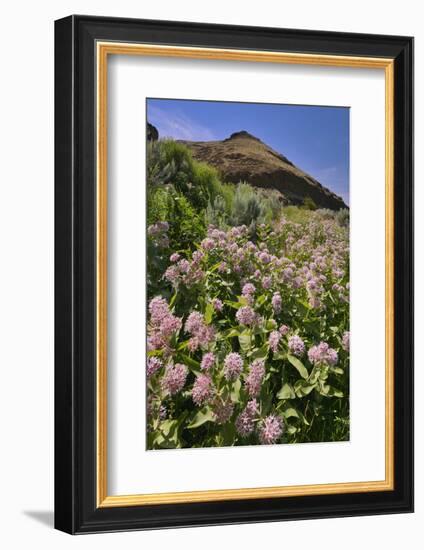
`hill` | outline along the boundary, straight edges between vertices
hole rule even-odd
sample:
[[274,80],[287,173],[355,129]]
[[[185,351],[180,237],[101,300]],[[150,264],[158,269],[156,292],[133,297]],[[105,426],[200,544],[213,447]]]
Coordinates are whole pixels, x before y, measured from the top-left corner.
[[318,207],[336,210],[347,207],[342,198],[331,191],[284,156],[273,149],[256,137],[245,131],[241,131],[232,134],[229,138],[219,141],[198,142],[194,141],[179,141],[190,148],[195,159],[210,164],[218,170],[225,181],[236,183],[245,181],[256,187],[278,190],[282,194],[285,204],[301,204],[306,197],[310,197]]

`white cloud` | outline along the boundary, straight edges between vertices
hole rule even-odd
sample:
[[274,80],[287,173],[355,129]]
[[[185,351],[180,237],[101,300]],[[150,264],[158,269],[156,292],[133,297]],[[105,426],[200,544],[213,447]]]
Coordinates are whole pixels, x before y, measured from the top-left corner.
[[154,105],[148,105],[148,121],[158,129],[160,138],[170,137],[176,139],[195,141],[211,141],[217,139],[215,135],[208,128],[197,123],[182,113],[177,111],[170,113]]

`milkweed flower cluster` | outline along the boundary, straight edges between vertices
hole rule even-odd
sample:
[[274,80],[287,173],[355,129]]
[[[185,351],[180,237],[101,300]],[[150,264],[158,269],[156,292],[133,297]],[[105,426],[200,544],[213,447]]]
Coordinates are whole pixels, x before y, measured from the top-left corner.
[[193,311],[189,316],[185,324],[185,331],[191,334],[192,336],[189,341],[188,345],[191,351],[195,351],[199,348],[207,348],[210,343],[215,339],[215,331],[213,326],[205,324],[203,315],[199,312]]
[[171,363],[166,366],[164,375],[162,379],[162,389],[166,392],[171,396],[176,394],[184,387],[186,380],[188,372],[186,365],[178,363],[174,365]]
[[238,417],[236,421],[236,430],[242,437],[246,437],[250,435],[253,431],[255,427],[255,421],[257,417],[259,412],[259,408],[258,403],[256,399],[251,399],[247,404],[245,408]]
[[[246,225],[224,229],[210,226],[199,244],[193,243],[192,248],[177,247],[161,252],[172,226],[161,221],[148,227],[148,235],[163,260],[160,276],[155,278],[155,290],[148,304],[146,373],[148,421],[148,448],[169,448],[288,443],[308,441],[331,441],[338,437],[348,438],[349,396],[348,391],[349,341],[349,234],[347,229],[339,226],[330,215],[328,219],[318,212],[308,213],[308,221],[296,223],[283,218],[276,222],[256,226],[254,235]],[[336,430],[335,410],[339,416]]]
[[148,358],[147,365],[147,377],[150,378],[157,371],[163,366],[162,361],[156,357],[152,357]]
[[305,350],[305,345],[302,339],[298,335],[294,335],[289,338],[288,343],[288,347],[291,353],[296,356],[300,357],[304,354]]
[[207,352],[209,353],[204,354],[202,358],[200,366],[202,370],[207,371],[211,369],[215,363],[215,355],[211,352]]
[[156,246],[163,248],[169,247],[169,239],[167,233],[169,229],[169,224],[165,221],[160,221],[156,223],[151,225],[147,229],[148,235]]
[[282,306],[282,300],[281,296],[279,292],[275,292],[272,297],[272,306],[274,310],[275,313],[278,314],[281,312]]
[[262,444],[267,445],[271,444],[275,444],[281,436],[283,432],[283,424],[280,417],[272,414],[263,419],[259,427],[259,438]]
[[342,346],[344,350],[345,351],[349,352],[350,346],[350,333],[349,331],[345,331],[342,338]]
[[281,340],[281,333],[275,330],[270,333],[269,337],[269,341],[268,341],[270,349],[275,353],[277,352],[280,340]]
[[257,317],[254,311],[251,307],[247,306],[243,306],[238,310],[236,314],[236,318],[240,324],[249,326],[253,325],[257,321]]
[[242,371],[243,367],[243,360],[239,353],[234,352],[230,352],[225,358],[224,363],[224,375],[227,380],[234,380],[239,377]]
[[215,421],[218,425],[222,425],[228,422],[232,415],[234,410],[234,406],[233,402],[229,399],[224,400],[221,398],[217,398],[214,403],[213,410]]
[[320,342],[320,344],[311,348],[308,352],[308,356],[309,360],[312,364],[325,364],[331,366],[337,365],[338,359],[338,354],[334,349],[330,348],[328,344],[324,342]]
[[152,299],[149,304],[150,322],[148,329],[148,351],[161,350],[168,355],[171,350],[169,346],[170,338],[181,329],[182,325],[181,319],[170,312],[169,307],[165,299],[159,296]]
[[212,380],[210,376],[203,374],[197,376],[192,389],[192,396],[193,402],[197,405],[202,405],[210,401],[214,395],[215,391]]
[[265,365],[263,360],[257,359],[250,365],[248,374],[245,381],[246,391],[250,397],[256,397],[260,392],[262,385],[263,380],[265,373]]

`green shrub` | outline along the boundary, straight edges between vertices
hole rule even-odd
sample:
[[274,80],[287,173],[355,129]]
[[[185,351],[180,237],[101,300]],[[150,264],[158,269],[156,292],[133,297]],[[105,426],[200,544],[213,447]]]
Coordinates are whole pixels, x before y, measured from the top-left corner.
[[350,214],[349,209],[340,209],[336,214],[336,219],[340,226],[343,227],[348,227],[350,222]]
[[316,204],[310,196],[306,196],[303,201],[303,208],[309,210],[313,210],[313,211],[317,209],[317,205]]

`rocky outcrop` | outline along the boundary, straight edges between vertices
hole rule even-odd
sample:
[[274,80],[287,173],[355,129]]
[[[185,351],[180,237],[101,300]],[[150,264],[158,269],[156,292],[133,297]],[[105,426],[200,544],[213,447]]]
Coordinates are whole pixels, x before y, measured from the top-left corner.
[[291,204],[301,204],[306,197],[310,197],[318,207],[336,210],[347,207],[342,198],[334,193],[308,174],[295,165],[283,155],[275,151],[256,137],[245,131],[240,131],[221,141],[198,142],[190,141],[180,141],[191,149],[194,158],[216,167],[225,181],[237,183],[244,180],[254,186],[267,189],[276,189],[282,194],[286,203]]
[[146,130],[147,138],[148,141],[157,141],[159,138],[159,133],[156,127],[148,122],[147,121],[147,126]]

